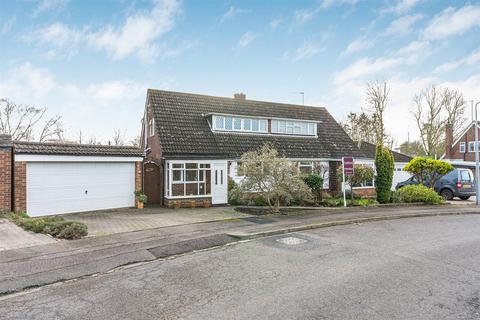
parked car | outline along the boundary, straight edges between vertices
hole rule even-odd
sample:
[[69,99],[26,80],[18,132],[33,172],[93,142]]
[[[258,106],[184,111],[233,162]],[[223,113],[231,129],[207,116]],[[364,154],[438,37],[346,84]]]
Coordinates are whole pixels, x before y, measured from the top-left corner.
[[[443,176],[435,183],[434,190],[447,200],[451,200],[455,197],[465,200],[469,199],[471,196],[475,196],[475,186],[474,177],[472,171],[468,169],[456,169]],[[397,190],[405,186],[420,184],[416,177],[412,177],[397,184],[396,188]],[[428,184],[428,181],[423,183]]]

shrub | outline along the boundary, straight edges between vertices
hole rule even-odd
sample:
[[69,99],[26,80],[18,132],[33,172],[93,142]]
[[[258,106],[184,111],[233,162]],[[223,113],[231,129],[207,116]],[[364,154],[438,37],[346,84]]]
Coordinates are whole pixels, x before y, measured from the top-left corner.
[[25,218],[20,218],[17,220],[17,224],[27,231],[31,231],[35,233],[43,233],[46,225],[46,221],[40,218],[35,219]]
[[58,224],[57,228],[61,229],[60,230],[56,236],[57,238],[68,239],[70,240],[75,239],[79,239],[83,237],[88,235],[88,229],[86,225],[82,223],[78,222],[68,221],[70,222],[62,222]]
[[401,203],[402,201],[402,200],[398,191],[392,191],[391,193],[391,197],[390,202],[393,203]]
[[307,174],[302,177],[303,180],[307,186],[311,189],[314,194],[318,193],[323,187],[324,179],[320,175],[314,174]]
[[374,199],[362,198],[364,199],[359,199],[354,201],[354,205],[365,207],[376,205],[379,203]]
[[267,206],[268,204],[266,198],[261,195],[256,196],[253,200],[253,204],[256,206]]
[[391,196],[391,189],[393,178],[394,165],[394,161],[392,153],[389,149],[381,145],[376,146],[375,162],[375,166],[377,174],[375,182],[377,197],[377,201],[380,203],[389,203]]
[[454,169],[454,168],[451,164],[444,161],[432,159],[424,157],[415,157],[406,165],[404,169],[408,172],[415,176],[420,183],[421,184],[427,185],[433,188],[436,182],[441,177]]
[[[342,206],[343,204],[343,199],[341,198],[336,198],[332,197],[332,198],[325,199],[322,203],[323,206],[330,207],[335,207]],[[347,203],[348,205],[348,201],[347,199]]]
[[420,202],[428,204],[438,204],[444,201],[442,197],[437,194],[434,190],[427,187],[423,185],[410,185],[402,188],[397,191],[398,195],[402,203],[403,202],[409,203],[416,202]]
[[228,181],[228,192],[229,192],[235,189],[237,186],[236,182],[231,178],[229,176]]

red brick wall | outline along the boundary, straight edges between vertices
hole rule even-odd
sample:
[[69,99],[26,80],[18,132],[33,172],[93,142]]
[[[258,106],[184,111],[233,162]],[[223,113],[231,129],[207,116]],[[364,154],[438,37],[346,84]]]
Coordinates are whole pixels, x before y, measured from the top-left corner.
[[136,162],[135,163],[135,191],[142,191],[142,162],[138,161]]
[[26,212],[26,171],[27,169],[26,162],[15,162],[14,186],[15,200],[15,209],[14,207],[15,212]]
[[169,208],[184,208],[205,207],[210,207],[211,205],[211,198],[209,197],[207,198],[198,198],[176,199],[164,199],[164,205],[168,207]]
[[376,197],[376,191],[375,187],[370,187],[366,188],[354,188],[353,191],[354,194],[363,197],[372,197],[370,198]]
[[5,212],[11,210],[11,180],[12,176],[11,167],[12,156],[11,152],[11,148],[0,148],[0,212]]
[[[468,161],[475,161],[475,152],[468,152],[468,142],[471,141],[475,141],[475,133],[474,126],[472,126],[459,140],[451,149],[450,151],[451,157],[446,157],[446,159],[454,159]],[[460,144],[461,142],[465,142],[465,148],[466,152],[461,154],[460,149]],[[480,133],[480,128],[479,131]]]
[[338,181],[337,171],[341,164],[341,162],[337,161],[330,161],[329,164],[329,190],[330,194],[334,196],[340,194],[341,181]]

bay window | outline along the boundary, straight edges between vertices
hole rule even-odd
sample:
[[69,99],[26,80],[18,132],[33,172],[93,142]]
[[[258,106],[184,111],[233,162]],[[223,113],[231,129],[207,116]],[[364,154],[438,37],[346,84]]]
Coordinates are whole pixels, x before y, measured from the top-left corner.
[[172,197],[199,196],[210,195],[211,191],[210,184],[210,178],[211,174],[210,164],[191,162],[184,163],[172,163],[169,167],[169,171],[168,175],[171,176],[169,187],[167,189],[167,194]]

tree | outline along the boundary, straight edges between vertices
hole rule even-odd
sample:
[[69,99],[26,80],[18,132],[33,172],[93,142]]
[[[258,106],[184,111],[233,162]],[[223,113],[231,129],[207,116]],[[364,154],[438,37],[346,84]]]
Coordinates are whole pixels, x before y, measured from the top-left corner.
[[124,146],[125,144],[125,135],[120,129],[116,129],[114,130],[113,141],[113,145],[116,146]]
[[406,141],[399,145],[399,152],[410,156],[413,157],[425,155],[424,152],[422,145],[420,141],[416,141],[408,142],[410,141]]
[[390,89],[388,87],[386,82],[381,83],[377,81],[377,82],[367,84],[367,96],[366,101],[367,105],[367,109],[372,115],[373,119],[375,119],[375,125],[374,129],[375,137],[375,144],[380,145],[384,145],[387,136],[385,131],[384,118],[384,114],[387,107],[388,97]]
[[373,117],[364,112],[358,113],[354,113],[352,112],[347,115],[346,121],[341,124],[346,133],[349,135],[352,140],[357,141],[363,141],[375,144],[376,142],[376,122],[375,117]]
[[434,187],[436,182],[444,175],[453,170],[454,168],[450,163],[425,157],[416,157],[409,162],[405,167],[404,170],[410,173],[418,180],[420,184],[426,185],[432,188]]
[[[353,192],[352,188],[368,181],[373,181],[375,177],[375,172],[373,168],[369,166],[361,165],[355,165],[353,175],[345,176],[345,182],[349,184],[351,188],[351,197],[353,201]],[[341,181],[343,180],[343,166],[339,167],[337,172],[338,180]]]
[[307,186],[311,189],[313,195],[314,195],[316,202],[321,201],[322,199],[322,194],[324,179],[323,177],[317,174],[311,173],[313,174],[308,174],[303,176],[303,180]]
[[447,123],[452,125],[456,133],[462,130],[462,127],[465,122],[464,114],[465,110],[465,102],[461,93],[457,91],[446,88],[442,89],[435,86],[432,86],[414,97],[414,102],[416,106],[412,113],[420,133],[420,139],[425,155],[432,157],[438,156],[442,152],[441,143],[443,141],[442,137],[444,133],[444,128]]
[[391,196],[391,190],[393,178],[394,166],[394,161],[392,152],[387,148],[381,145],[377,145],[376,149],[375,160],[375,166],[377,174],[375,180],[375,184],[377,196],[377,201],[380,203],[389,203]]
[[64,132],[60,116],[56,116],[49,118],[46,117],[47,108],[39,108],[31,106],[18,105],[6,99],[0,99],[0,133],[3,134],[11,135],[13,140],[18,140],[31,141],[36,139],[41,142],[51,140],[64,140],[63,134]]
[[242,155],[241,160],[244,171],[245,177],[238,185],[236,191],[241,195],[245,196],[253,192],[262,195],[273,212],[278,213],[281,201],[288,203],[295,198],[301,200],[308,200],[312,199],[311,191],[303,181],[297,166],[283,157],[279,156],[278,151],[270,144],[266,144],[255,151],[248,152]]

